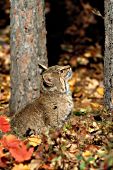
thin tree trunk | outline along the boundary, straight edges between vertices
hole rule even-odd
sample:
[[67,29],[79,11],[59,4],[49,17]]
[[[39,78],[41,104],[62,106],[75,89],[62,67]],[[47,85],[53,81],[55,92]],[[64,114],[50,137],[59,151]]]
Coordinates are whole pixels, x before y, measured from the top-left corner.
[[19,112],[26,104],[30,102],[35,98],[39,96],[40,84],[40,76],[38,62],[47,66],[46,45],[46,39],[45,22],[44,13],[43,8],[44,10],[44,5],[41,0],[11,0],[11,12],[10,16],[11,22],[11,44],[10,42],[11,48],[11,74],[10,72],[11,78],[11,93],[10,108],[10,112],[13,113]]
[[104,67],[104,74],[105,80],[104,78],[105,88],[105,104],[107,108],[112,109],[113,109],[113,0],[104,0],[105,4],[105,50]]

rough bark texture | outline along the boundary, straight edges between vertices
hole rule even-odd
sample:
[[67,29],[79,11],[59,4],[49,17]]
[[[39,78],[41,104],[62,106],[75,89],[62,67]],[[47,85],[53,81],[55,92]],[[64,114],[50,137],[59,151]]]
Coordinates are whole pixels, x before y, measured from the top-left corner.
[[104,74],[105,80],[104,78],[105,88],[105,104],[108,108],[113,109],[113,0],[107,0],[103,1],[105,2],[105,50],[104,67]]
[[43,2],[40,0],[11,0],[11,12],[10,16],[11,22],[11,93],[10,108],[10,112],[12,113],[19,112],[24,106],[35,98],[39,96],[40,82],[40,76],[38,64],[39,63],[43,64],[47,66],[46,47],[46,37],[44,11],[43,13],[44,6]]

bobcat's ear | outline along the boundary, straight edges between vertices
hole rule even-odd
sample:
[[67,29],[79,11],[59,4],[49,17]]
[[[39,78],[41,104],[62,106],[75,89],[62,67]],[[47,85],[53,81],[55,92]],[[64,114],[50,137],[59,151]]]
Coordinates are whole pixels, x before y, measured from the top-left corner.
[[41,75],[42,75],[43,72],[48,69],[46,66],[40,63],[38,63],[39,67],[39,70],[38,70]]
[[47,67],[44,65],[40,63],[38,65],[41,67],[45,70],[47,70]]
[[51,73],[44,73],[46,74],[42,74],[44,75],[42,76],[45,84],[48,86],[53,86],[54,84],[53,79]]

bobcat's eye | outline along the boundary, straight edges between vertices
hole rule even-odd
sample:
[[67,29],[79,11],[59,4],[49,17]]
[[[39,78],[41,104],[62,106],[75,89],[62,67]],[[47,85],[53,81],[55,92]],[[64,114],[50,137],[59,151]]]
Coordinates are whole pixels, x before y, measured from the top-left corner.
[[60,73],[63,73],[65,71],[61,70],[60,69]]

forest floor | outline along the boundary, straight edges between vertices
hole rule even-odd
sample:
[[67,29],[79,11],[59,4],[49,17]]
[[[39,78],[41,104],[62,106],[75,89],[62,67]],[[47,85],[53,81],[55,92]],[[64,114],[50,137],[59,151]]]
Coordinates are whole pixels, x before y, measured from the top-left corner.
[[[66,18],[68,15],[67,24],[60,33],[53,28],[53,33],[49,29],[50,26],[47,26],[49,46],[51,46],[52,36],[56,41],[56,36],[62,35],[62,37],[58,48],[59,52],[57,53],[59,57],[57,60],[58,64],[63,65],[70,64],[73,71],[73,75],[70,81],[70,90],[71,88],[74,104],[74,108],[73,113],[69,121],[65,123],[62,129],[46,131],[40,136],[32,136],[27,138],[19,139],[10,133],[10,118],[7,119],[4,115],[8,112],[9,101],[10,97],[10,75],[9,77],[10,63],[9,26],[6,27],[0,30],[0,87],[1,91],[0,96],[0,130],[1,128],[0,137],[0,169],[7,170],[33,170],[37,169],[42,170],[52,170],[56,169],[63,170],[108,170],[113,169],[113,120],[112,113],[106,110],[103,105],[103,97],[104,93],[103,80],[103,49],[104,39],[103,37],[104,33],[103,19],[93,14],[91,4],[80,1],[78,5],[71,1],[65,0],[65,5],[57,1],[57,6],[65,6],[66,12]],[[48,1],[46,4],[46,11],[47,19],[51,18],[52,4]],[[50,59],[53,52],[48,51],[48,58]],[[47,25],[51,21],[47,21]]]

